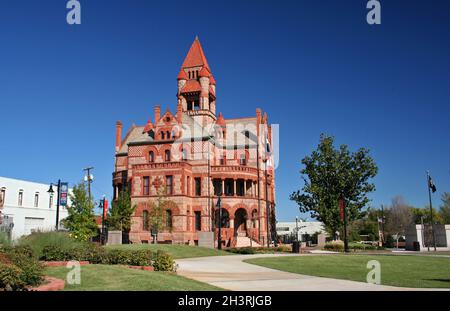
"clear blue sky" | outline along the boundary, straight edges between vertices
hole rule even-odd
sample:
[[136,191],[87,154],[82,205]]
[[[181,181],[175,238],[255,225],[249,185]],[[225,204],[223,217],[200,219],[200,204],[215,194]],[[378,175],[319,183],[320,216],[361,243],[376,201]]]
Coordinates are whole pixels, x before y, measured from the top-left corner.
[[371,195],[373,207],[388,202],[399,193],[411,204],[421,207],[428,203],[425,170],[430,169],[438,189],[433,202],[438,206],[442,192],[450,189],[450,1],[396,0],[382,1],[382,25],[370,27],[366,22],[366,0],[344,1],[160,1],[126,0],[116,1],[82,0],[82,26],[68,26],[65,21],[65,0],[28,1],[0,0],[0,175],[42,182],[51,182],[60,178],[73,184],[81,180],[84,166],[95,166],[93,190],[97,198],[112,194],[111,175],[113,170],[115,123],[119,118],[127,129],[132,123],[143,124],[153,116],[153,105],[176,109],[176,78],[180,65],[195,36],[199,35],[217,82],[218,108],[227,117],[253,116],[257,106],[268,112],[270,122],[281,124],[280,165],[277,171],[278,220],[292,219],[299,213],[295,203],[289,201],[289,194],[303,185],[300,178],[300,160],[316,146],[321,132],[334,135],[339,143],[346,143],[352,148],[368,147],[380,168],[375,180],[377,191]]

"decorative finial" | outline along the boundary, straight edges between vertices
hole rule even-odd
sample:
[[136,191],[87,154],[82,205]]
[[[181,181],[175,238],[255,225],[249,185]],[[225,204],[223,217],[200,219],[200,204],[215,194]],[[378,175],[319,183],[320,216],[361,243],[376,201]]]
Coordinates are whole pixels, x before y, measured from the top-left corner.
[[199,41],[197,40],[199,40],[198,35],[196,35],[195,40]]

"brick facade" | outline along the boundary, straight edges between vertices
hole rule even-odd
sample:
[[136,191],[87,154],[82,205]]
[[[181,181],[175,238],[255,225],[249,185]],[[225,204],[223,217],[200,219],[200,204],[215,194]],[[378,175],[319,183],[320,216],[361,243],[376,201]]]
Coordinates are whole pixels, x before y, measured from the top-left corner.
[[200,43],[196,38],[189,51],[178,75],[177,109],[174,114],[168,110],[162,113],[159,106],[155,106],[153,123],[150,119],[145,126],[132,126],[123,139],[121,121],[117,122],[116,133],[115,169],[113,175],[114,199],[126,187],[130,189],[132,202],[138,207],[132,219],[130,239],[133,243],[146,243],[152,240],[150,229],[146,224],[144,214],[151,212],[150,202],[157,200],[162,188],[166,191],[164,198],[170,202],[166,208],[166,223],[172,225],[159,231],[158,242],[190,244],[198,244],[198,231],[217,231],[216,205],[219,192],[222,198],[223,218],[222,240],[225,246],[233,246],[237,235],[246,236],[261,244],[267,243],[268,235],[267,226],[268,222],[267,213],[274,216],[275,200],[275,182],[272,156],[268,151],[268,143],[271,144],[271,128],[266,114],[257,108],[254,117],[231,119],[225,119],[221,113],[216,116],[216,83]]

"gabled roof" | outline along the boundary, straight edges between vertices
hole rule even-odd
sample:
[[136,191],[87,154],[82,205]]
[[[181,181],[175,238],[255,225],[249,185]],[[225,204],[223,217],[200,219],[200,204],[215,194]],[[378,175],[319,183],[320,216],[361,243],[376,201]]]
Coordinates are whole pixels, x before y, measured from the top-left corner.
[[182,69],[187,68],[204,66],[205,67],[211,72],[206,58],[198,37],[196,37],[190,48],[190,49],[182,65]]

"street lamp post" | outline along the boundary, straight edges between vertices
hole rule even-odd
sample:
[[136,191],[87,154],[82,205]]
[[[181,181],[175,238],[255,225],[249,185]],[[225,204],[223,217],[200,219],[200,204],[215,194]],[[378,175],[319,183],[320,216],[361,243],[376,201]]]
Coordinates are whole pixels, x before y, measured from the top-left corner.
[[216,206],[218,209],[218,215],[219,213],[218,222],[218,249],[221,250],[222,248],[221,227],[222,229],[222,217],[221,200],[221,193],[219,192]]
[[[59,229],[59,212],[60,200],[60,196],[61,180],[59,179],[56,185],[57,185],[57,195],[56,214],[56,225],[55,227],[57,232]],[[53,183],[51,183],[48,192],[51,196],[54,192],[53,187]]]
[[266,216],[267,236],[267,246],[270,247],[271,240],[270,227],[270,218],[269,220],[270,215],[270,211],[268,193],[268,181],[267,164],[268,160],[267,157],[264,161],[265,165],[265,182],[266,202]]
[[296,241],[298,242],[299,241],[298,234],[299,230],[298,223],[298,216],[296,216]]
[[341,212],[341,217],[343,218],[344,226],[344,250],[347,254],[349,251],[348,239],[347,232],[347,214],[346,210],[345,201],[343,197],[342,196],[339,200],[339,205]]

